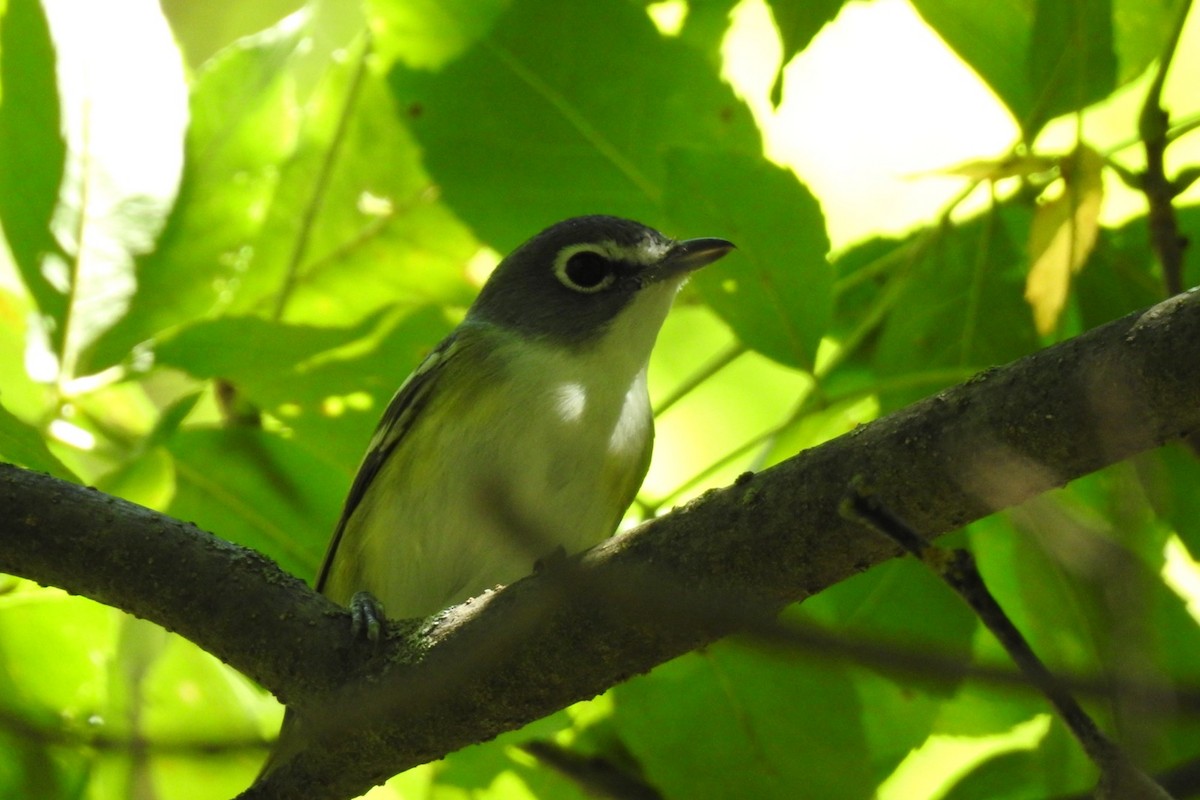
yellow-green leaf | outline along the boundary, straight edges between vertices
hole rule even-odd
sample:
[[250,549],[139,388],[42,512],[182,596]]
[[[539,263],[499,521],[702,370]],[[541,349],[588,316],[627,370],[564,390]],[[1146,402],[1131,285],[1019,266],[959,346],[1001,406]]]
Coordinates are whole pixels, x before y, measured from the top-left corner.
[[1099,215],[1103,198],[1103,186],[1101,176],[1103,157],[1084,145],[1063,164],[1064,191],[1057,197],[1041,205],[1034,217],[1030,230],[1029,249],[1031,268],[1026,282],[1025,297],[1032,308],[1038,332],[1045,335],[1054,329],[1065,305],[1072,275],[1080,271],[1095,246],[1099,229]]

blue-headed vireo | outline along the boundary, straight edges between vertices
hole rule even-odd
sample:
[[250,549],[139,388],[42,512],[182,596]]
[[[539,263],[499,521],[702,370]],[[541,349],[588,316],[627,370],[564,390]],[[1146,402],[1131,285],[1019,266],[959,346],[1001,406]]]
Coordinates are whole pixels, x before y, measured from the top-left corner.
[[[556,552],[576,553],[613,534],[648,470],[654,427],[645,378],[651,349],[678,290],[692,271],[721,258],[734,246],[716,237],[675,241],[640,223],[608,216],[587,216],[559,222],[518,247],[494,270],[461,324],[427,356],[399,389],[384,414],[353,483],[315,586],[333,601],[350,605],[357,626],[376,636],[384,608],[394,618],[421,617],[531,573],[537,560]],[[303,746],[302,722],[289,713],[264,775]]]
[[559,550],[576,554],[614,533],[647,472],[652,447],[653,423],[646,383],[648,357],[676,293],[692,271],[725,255],[734,245],[716,237],[675,241],[638,222],[607,216],[585,216],[555,224],[517,248],[492,273],[461,324],[431,352],[401,386],[383,416],[351,488],[315,586],[333,601],[351,606],[356,622],[375,634],[382,609],[395,618],[421,617],[531,573],[537,560]]

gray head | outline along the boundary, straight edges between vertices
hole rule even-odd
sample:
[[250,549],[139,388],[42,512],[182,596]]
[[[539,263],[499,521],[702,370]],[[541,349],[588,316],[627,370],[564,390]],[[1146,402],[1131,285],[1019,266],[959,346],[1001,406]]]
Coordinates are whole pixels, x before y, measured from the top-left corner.
[[493,272],[468,314],[468,320],[490,323],[568,344],[584,344],[599,339],[618,316],[646,289],[669,290],[671,297],[690,272],[722,257],[735,246],[730,242],[714,238],[675,241],[640,223],[617,217],[595,215],[568,219],[544,230],[510,253]]

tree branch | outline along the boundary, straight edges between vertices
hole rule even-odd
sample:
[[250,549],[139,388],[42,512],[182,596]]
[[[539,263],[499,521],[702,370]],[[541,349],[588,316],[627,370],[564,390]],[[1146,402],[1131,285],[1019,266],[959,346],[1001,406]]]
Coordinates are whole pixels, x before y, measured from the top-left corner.
[[1195,290],[973,379],[689,504],[564,564],[430,619],[391,625],[386,645],[373,655],[354,648],[347,615],[254,552],[218,540],[189,525],[103,494],[15,468],[0,469],[0,569],[74,591],[156,621],[187,637],[291,701],[310,738],[302,758],[281,758],[280,768],[245,797],[351,797],[397,772],[529,722],[738,629],[897,554],[893,546],[839,516],[838,506],[854,476],[865,475],[880,499],[930,538],[1200,428],[1200,295]]

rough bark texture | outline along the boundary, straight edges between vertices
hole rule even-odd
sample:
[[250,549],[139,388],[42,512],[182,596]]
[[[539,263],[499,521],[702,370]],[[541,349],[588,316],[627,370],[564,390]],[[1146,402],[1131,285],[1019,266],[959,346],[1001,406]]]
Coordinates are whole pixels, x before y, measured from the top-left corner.
[[350,641],[348,617],[261,557],[218,540],[189,525],[90,490],[12,468],[0,469],[0,570],[63,587],[158,622],[193,640],[295,704],[311,734],[311,747],[282,765],[246,797],[350,798],[392,774],[531,721],[740,628],[896,554],[887,541],[844,520],[837,511],[850,481],[861,475],[892,510],[930,538],[1200,428],[1200,295],[1193,291],[976,378],[718,491],[588,552],[584,557],[458,607],[423,625],[393,625],[386,646],[372,655]]

